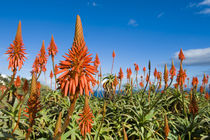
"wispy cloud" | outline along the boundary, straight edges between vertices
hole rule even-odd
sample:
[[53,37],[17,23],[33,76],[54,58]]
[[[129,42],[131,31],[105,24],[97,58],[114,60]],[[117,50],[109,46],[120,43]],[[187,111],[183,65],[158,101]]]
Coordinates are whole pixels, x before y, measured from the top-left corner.
[[157,17],[158,18],[160,18],[166,13],[162,12],[158,14]]
[[195,8],[199,9],[199,12],[195,12],[198,14],[210,14],[210,0],[204,0],[198,3],[191,3],[186,7],[192,8],[197,7]]
[[[183,62],[184,65],[193,66],[205,66],[210,65],[210,46],[209,48],[199,49],[195,49],[183,50],[183,52],[186,58]],[[174,58],[177,63],[178,61],[178,53],[180,52],[176,52],[174,55]]]
[[202,10],[199,12],[197,13],[202,14],[210,14],[210,8],[205,8],[207,9]]
[[89,5],[87,6],[92,6],[95,7],[100,5],[95,2],[96,1],[91,1],[90,3],[90,0],[87,4]]
[[201,2],[197,4],[199,5],[205,5],[210,6],[210,0],[204,0]]
[[128,23],[128,25],[135,27],[139,26],[138,25],[137,21],[133,19],[130,19]]

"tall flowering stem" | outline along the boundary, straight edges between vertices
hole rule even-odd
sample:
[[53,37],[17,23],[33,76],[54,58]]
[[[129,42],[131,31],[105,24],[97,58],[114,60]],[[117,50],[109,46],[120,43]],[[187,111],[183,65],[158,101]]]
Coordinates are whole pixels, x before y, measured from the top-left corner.
[[[149,73],[146,78],[146,85],[143,92],[142,96],[143,98],[143,94],[145,93],[147,87],[150,80],[151,68],[151,63],[150,60],[148,65]],[[146,69],[144,66],[145,71],[144,72],[145,74]]]
[[31,131],[32,133],[33,125],[35,124],[35,120],[37,117],[37,113],[41,110],[40,99],[39,101],[40,95],[39,88],[40,88],[37,83],[37,79],[35,73],[33,72],[32,74],[31,89],[29,98],[27,103],[28,109],[27,107],[26,111],[29,115],[28,114],[29,122],[29,127],[27,131],[28,131],[26,135],[26,140],[29,139],[30,135]]
[[177,85],[180,86],[180,90],[182,94],[183,109],[185,117],[187,117],[186,108],[185,110],[185,106],[184,95],[185,97],[183,90],[183,86],[185,82],[186,76],[187,78],[186,71],[184,71],[182,67],[182,63],[185,58],[184,54],[182,50],[183,49],[181,49],[178,56],[180,60],[180,69],[178,74],[177,77],[176,82],[177,80]]
[[7,94],[7,93],[11,87],[14,81],[17,70],[20,70],[22,68],[23,62],[24,62],[26,58],[27,59],[25,55],[25,50],[22,37],[21,25],[21,21],[19,21],[19,23],[15,39],[8,49],[8,51],[4,54],[8,54],[9,55],[8,60],[9,60],[9,64],[8,69],[11,69],[12,73],[13,72],[10,83],[9,82],[8,88],[3,92],[5,93],[1,95],[0,100],[1,102],[2,100]]
[[52,87],[52,82],[53,74],[52,69],[50,73],[51,85],[51,89]]
[[113,59],[111,71],[111,75],[112,74],[114,63],[114,59],[116,55],[114,50],[112,54]]
[[56,82],[57,80],[55,70],[55,65],[54,58],[55,56],[58,52],[57,45],[55,43],[53,35],[52,35],[50,44],[48,48],[48,55],[51,56],[52,61],[53,71],[55,79],[55,90],[56,88]]
[[135,78],[136,84],[137,86],[138,84],[138,76],[139,68],[138,64],[134,63],[136,75],[136,80]]
[[164,79],[165,85],[164,89],[166,89],[168,86],[168,73],[169,73],[167,68],[167,64],[165,64],[164,75]]
[[118,79],[120,80],[119,89],[119,93],[121,89],[122,80],[124,76],[123,73],[122,68],[120,68],[120,70],[118,74]]
[[173,81],[174,77],[175,75],[176,77],[176,68],[175,68],[173,60],[172,59],[172,63],[171,68],[169,72],[170,72],[170,78],[171,80],[167,88],[169,88],[171,85]]
[[74,110],[77,99],[79,96],[84,94],[88,97],[90,92],[93,93],[91,85],[92,83],[92,86],[96,84],[96,81],[93,75],[94,75],[98,72],[92,60],[91,54],[89,54],[88,49],[85,43],[83,33],[82,25],[81,20],[79,15],[77,15],[75,34],[74,41],[71,49],[69,49],[69,53],[66,53],[66,56],[62,56],[66,59],[64,61],[60,61],[58,68],[60,69],[57,73],[57,74],[62,73],[58,78],[59,87],[58,88],[62,90],[63,96],[69,96],[71,101],[71,104],[68,110],[68,113],[66,117],[63,125],[60,132],[56,135],[54,139],[58,139],[66,129],[69,124],[72,115]]
[[46,66],[48,57],[46,53],[44,42],[44,41],[43,39],[41,50],[40,48],[40,53],[38,55],[38,66],[40,70],[38,74],[37,79],[38,80],[40,76],[42,71],[45,72],[46,70]]
[[22,89],[24,93],[24,94],[22,98],[17,106],[17,107],[20,106],[19,110],[18,111],[18,119],[14,128],[11,134],[13,134],[18,126],[19,125],[20,117],[21,117],[22,105],[24,102],[25,96],[27,95],[29,87],[27,79],[26,81],[25,79]]

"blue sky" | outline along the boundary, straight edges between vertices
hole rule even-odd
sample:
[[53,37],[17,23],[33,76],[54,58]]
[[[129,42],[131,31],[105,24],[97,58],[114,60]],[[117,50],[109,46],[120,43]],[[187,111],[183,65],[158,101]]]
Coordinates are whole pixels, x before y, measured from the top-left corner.
[[[19,19],[22,23],[22,29],[23,39],[28,57],[21,71],[18,75],[26,77],[30,77],[31,68],[34,60],[41,47],[42,41],[44,39],[46,48],[49,44],[52,33],[59,50],[56,61],[63,60],[62,55],[71,47],[73,40],[76,15],[79,14],[82,20],[85,39],[90,52],[95,56],[97,52],[102,64],[103,73],[107,73],[111,71],[112,55],[114,49],[116,53],[114,72],[118,73],[120,67],[123,68],[124,73],[126,73],[126,68],[131,66],[133,70],[135,61],[142,71],[143,66],[147,66],[147,63],[150,59],[152,63],[152,68],[157,67],[160,71],[165,63],[169,64],[171,59],[176,59],[175,54],[182,48],[187,55],[186,63],[185,67],[189,76],[200,76],[203,72],[210,73],[210,0],[0,0],[0,52],[1,66],[0,73],[7,74],[12,74],[7,70],[8,64],[7,57],[5,53],[10,43],[14,40]],[[48,61],[47,68],[47,77],[49,77],[51,66],[51,61]]]

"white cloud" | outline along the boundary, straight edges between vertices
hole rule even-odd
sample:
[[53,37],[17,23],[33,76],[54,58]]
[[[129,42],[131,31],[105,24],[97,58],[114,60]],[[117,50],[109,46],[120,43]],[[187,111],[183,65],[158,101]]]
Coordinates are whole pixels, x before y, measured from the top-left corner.
[[95,7],[99,5],[94,1],[92,2],[88,2],[88,4],[87,2],[88,6],[92,6]]
[[166,13],[162,12],[158,14],[157,17],[158,18],[162,17],[162,16]]
[[199,12],[197,13],[202,14],[210,14],[210,8],[205,8],[207,9],[202,10]]
[[[205,66],[209,65],[210,67],[210,46],[209,48],[199,49],[195,49],[183,50],[184,55],[186,59],[183,62],[184,65],[195,66]],[[176,52],[174,55],[175,60],[178,61],[178,56],[179,52]]]
[[198,14],[210,14],[210,0],[204,0],[199,3],[191,3],[187,6],[190,8],[191,8],[195,7],[199,9],[199,12],[195,12]]
[[137,25],[138,27],[138,22],[137,24],[136,20],[132,19],[130,19],[128,23],[128,25],[136,27]]
[[207,5],[210,6],[210,0],[204,0],[198,4],[199,6],[203,5]]

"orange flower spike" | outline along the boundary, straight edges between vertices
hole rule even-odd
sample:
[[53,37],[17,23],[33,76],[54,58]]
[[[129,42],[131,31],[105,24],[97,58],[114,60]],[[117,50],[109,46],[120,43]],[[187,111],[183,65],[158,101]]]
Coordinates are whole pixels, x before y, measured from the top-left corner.
[[40,67],[41,71],[46,64],[47,62],[47,57],[48,57],[45,50],[44,40],[43,40],[41,49],[40,50],[40,54],[38,54],[39,58],[38,60],[39,60]]
[[145,68],[144,66],[143,71],[146,72],[146,67]]
[[208,83],[208,79],[205,74],[204,74],[202,82],[203,85],[207,85]]
[[120,70],[118,74],[118,77],[121,81],[122,80],[124,76],[123,73],[122,68],[120,66]]
[[178,56],[181,62],[185,59],[185,58],[182,48],[181,49],[178,55]]
[[40,72],[39,62],[38,57],[36,57],[32,67],[34,69],[32,71],[36,73],[36,74]]
[[209,97],[209,93],[207,91],[205,94],[205,97],[208,101]]
[[204,87],[202,86],[200,86],[200,93],[202,94],[204,91]]
[[149,74],[147,74],[146,79],[147,82],[149,82]]
[[21,80],[19,76],[17,76],[16,81],[14,83],[15,87],[17,88],[21,86]]
[[170,131],[168,123],[167,115],[165,113],[164,122],[165,127],[164,130],[165,136],[165,140],[167,140],[167,138],[169,134]]
[[50,76],[51,80],[53,77],[53,73],[51,69]]
[[50,44],[48,48],[48,55],[51,56],[49,55],[54,56],[58,53],[57,45],[55,43],[53,35],[52,35]]
[[89,54],[88,49],[86,45],[84,40],[82,26],[80,16],[79,18],[79,14],[77,17],[75,34],[74,41],[72,47],[66,55],[67,56],[62,56],[66,59],[64,61],[60,61],[59,66],[58,66],[60,70],[56,74],[63,73],[58,77],[58,81],[60,86],[60,88],[65,97],[66,95],[73,96],[77,91],[77,95],[79,92],[82,96],[84,90],[86,95],[88,95],[90,91],[92,94],[92,90],[90,84],[94,85],[96,82],[95,78],[92,76],[95,75],[97,71],[98,72],[93,64],[94,63],[92,60],[91,54]]
[[24,62],[26,58],[27,59],[25,55],[26,54],[28,53],[25,53],[25,50],[22,37],[21,25],[21,21],[19,21],[19,23],[15,39],[13,42],[13,44],[10,44],[10,47],[8,47],[8,51],[4,54],[8,54],[9,55],[8,60],[9,60],[9,64],[8,69],[12,68],[11,69],[11,71],[17,70],[17,67],[19,71],[22,67],[23,63],[23,60]]
[[156,68],[155,67],[154,73],[154,77],[157,78],[158,73]]
[[141,81],[139,84],[142,89],[144,87],[144,83]]
[[195,95],[193,93],[191,100],[190,99],[189,111],[192,115],[193,113],[194,118],[195,116],[198,112],[198,107]]
[[115,89],[116,87],[119,83],[117,79],[117,78],[116,74],[113,82]]
[[139,71],[139,68],[138,64],[134,63],[136,73],[137,72]]
[[114,59],[116,55],[114,50],[112,54],[113,59]]
[[94,65],[96,68],[97,69],[100,64],[100,60],[99,59],[98,54],[96,54],[95,61],[94,60]]
[[197,86],[199,82],[197,77],[193,77],[192,81],[192,85],[195,86]]
[[84,137],[86,137],[86,134],[91,132],[92,125],[93,121],[92,118],[94,118],[93,114],[88,104],[88,97],[86,94],[85,99],[85,104],[83,108],[83,113],[79,114],[80,118],[79,120],[78,118],[79,123],[79,127],[82,135]]
[[112,54],[113,59],[111,71],[111,75],[113,70],[114,64],[114,59],[116,55],[114,50]]
[[174,76],[176,76],[176,68],[175,68],[173,60],[172,59],[172,63],[170,71],[171,78],[169,79],[173,79]]
[[58,67],[56,63],[55,68],[55,73],[56,75],[58,71]]
[[165,88],[168,86],[168,73],[169,73],[167,68],[167,64],[165,64],[164,74]]

